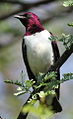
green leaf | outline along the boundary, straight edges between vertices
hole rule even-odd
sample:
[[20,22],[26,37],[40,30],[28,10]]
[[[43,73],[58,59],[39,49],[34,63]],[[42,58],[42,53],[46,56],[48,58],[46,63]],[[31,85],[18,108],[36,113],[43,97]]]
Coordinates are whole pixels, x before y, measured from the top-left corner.
[[15,80],[6,80],[3,82],[13,84],[24,87],[22,83],[23,82],[21,82],[17,80],[13,81]]
[[67,34],[69,35],[65,35],[64,32],[61,37],[62,38],[54,37],[56,36],[51,37],[51,40],[55,41],[59,41],[62,42],[66,49],[67,50],[69,50],[71,46],[72,44],[73,46],[73,35]]
[[[39,72],[39,81],[38,83],[33,80],[26,80],[22,81],[21,79],[21,82],[17,80],[15,81],[11,80],[7,80],[4,82],[8,83],[13,84],[20,86],[17,89],[18,92],[13,94],[16,96],[19,96],[26,93],[30,93],[31,94],[31,98],[29,99],[28,104],[24,107],[23,112],[29,112],[39,116],[40,118],[41,119],[45,119],[52,116],[53,115],[53,111],[52,113],[51,109],[53,107],[49,106],[49,108],[46,103],[45,105],[45,101],[48,101],[46,100],[47,98],[45,97],[49,96],[47,97],[51,96],[53,98],[55,95],[56,97],[55,89],[57,89],[59,85],[60,84],[64,82],[65,81],[69,81],[67,80],[73,79],[73,73],[69,73],[63,74],[63,78],[60,80],[56,80],[57,73],[53,71],[54,72],[49,72],[46,74],[40,74]],[[30,87],[34,87],[34,89],[33,94],[30,90]],[[39,101],[38,99],[39,96]],[[24,77],[23,78],[24,80]],[[37,78],[36,79],[37,81]]]
[[22,89],[23,88],[19,87],[18,86],[17,91],[22,91]]
[[45,81],[49,80],[47,81],[51,80],[55,80],[57,76],[57,72],[51,71],[53,72],[48,72],[45,76],[43,80]]
[[67,74],[63,74],[63,76],[62,80],[66,81],[72,79],[73,79],[73,73],[65,73]]
[[26,87],[28,88],[32,87],[35,82],[36,81],[31,80],[27,80],[24,82]]
[[63,6],[66,7],[73,6],[73,0],[66,0],[65,2],[64,0]]
[[68,26],[73,27],[73,22],[71,23],[69,23]]
[[27,112],[31,112],[31,113],[36,115],[41,119],[45,119],[53,116],[53,112],[51,110],[50,112],[50,107],[48,107],[44,105],[40,104],[41,103],[37,100],[36,102],[35,100],[33,104],[26,104],[28,105],[24,106],[23,111],[23,113]]
[[45,95],[44,91],[41,91],[38,93],[39,97],[45,97]]
[[26,91],[22,90],[24,91],[21,91],[13,94],[16,96],[19,96],[26,93]]

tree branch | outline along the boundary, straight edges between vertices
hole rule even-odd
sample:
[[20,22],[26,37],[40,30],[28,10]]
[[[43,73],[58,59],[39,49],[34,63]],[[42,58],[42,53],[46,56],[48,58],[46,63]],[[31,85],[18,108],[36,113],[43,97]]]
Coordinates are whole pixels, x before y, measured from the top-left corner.
[[15,4],[15,5],[18,4],[23,6],[24,4],[25,6],[25,3],[21,1],[15,0],[16,1],[12,0],[0,0],[0,3],[4,3]]
[[[28,9],[36,7],[33,5],[34,6],[30,5],[29,8],[26,4],[25,7],[20,7],[19,9],[5,15],[1,16],[0,17],[0,21],[4,20],[14,15],[25,11],[26,13],[26,10],[30,10]],[[48,19],[48,21],[54,18],[55,17],[68,15],[64,13],[69,13],[73,11],[73,7],[68,7],[70,8],[63,9],[59,12],[56,14],[54,13],[53,15],[49,16],[50,17],[45,20],[43,20],[43,23],[47,21]],[[38,5],[37,3],[37,5],[36,8]],[[55,11],[55,10],[54,9],[54,11]],[[48,14],[49,14],[49,13],[48,12]]]
[[63,65],[73,52],[73,43],[68,51],[67,49],[63,54],[54,65],[49,68],[49,71],[56,71],[57,70]]
[[37,7],[37,6],[41,5],[45,4],[44,5],[48,3],[50,3],[55,1],[57,0],[54,0],[50,1],[52,0],[47,0],[41,1],[34,3],[26,3],[19,1],[15,0],[17,1],[11,0],[12,1],[8,0],[0,0],[0,3],[5,3],[18,4],[22,6],[17,10],[14,11],[10,13],[5,14],[7,15],[0,16],[0,21],[4,20],[10,17],[11,17],[11,16],[16,14],[30,9],[31,8]]
[[12,0],[0,0],[0,3],[7,3],[14,4],[18,4],[22,6],[28,5],[27,6],[33,5],[32,6],[34,5],[35,6],[43,4],[45,4],[56,1],[57,0],[47,0],[41,1],[34,3],[26,3],[21,1],[15,0],[16,1]]

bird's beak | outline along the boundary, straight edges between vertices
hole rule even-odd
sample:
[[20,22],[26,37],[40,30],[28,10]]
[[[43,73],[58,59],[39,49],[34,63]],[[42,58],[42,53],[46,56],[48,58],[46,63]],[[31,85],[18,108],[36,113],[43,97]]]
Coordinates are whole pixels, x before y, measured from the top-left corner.
[[21,19],[25,19],[27,17],[20,15],[14,15],[14,18]]

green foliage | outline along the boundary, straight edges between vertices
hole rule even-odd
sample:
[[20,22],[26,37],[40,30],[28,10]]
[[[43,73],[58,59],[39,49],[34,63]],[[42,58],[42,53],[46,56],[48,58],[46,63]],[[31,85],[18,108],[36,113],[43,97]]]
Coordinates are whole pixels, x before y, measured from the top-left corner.
[[73,73],[66,73],[68,74],[63,74],[63,79],[61,80],[65,81],[66,79],[66,81],[72,79],[73,79]]
[[66,7],[73,6],[73,0],[66,0],[65,2],[64,0],[63,6]]
[[22,86],[23,88],[22,82],[21,82],[17,80],[16,81],[14,80],[6,80],[3,82],[8,83],[18,85],[18,86]]
[[25,80],[24,83],[17,80],[16,81],[12,80],[6,80],[3,82],[13,84],[19,86],[17,89],[18,92],[13,94],[17,96],[27,93],[31,93],[30,89],[32,86],[34,82],[35,81],[29,80]]
[[68,35],[62,34],[62,37],[58,40],[63,42],[63,44],[67,50],[70,49],[71,45],[73,45],[73,35],[68,34],[70,35]]
[[13,94],[16,96],[17,96],[27,93],[31,93],[30,89],[33,85],[35,82],[36,81],[30,80],[24,80],[23,82],[23,78],[25,78],[25,75],[22,71],[21,74],[21,81],[17,80],[6,80],[3,82],[13,84],[19,86],[17,89],[18,92]]
[[[37,99],[37,96],[35,95],[42,95],[42,94],[46,95],[50,94],[54,94],[54,92],[53,91],[57,88],[59,84],[63,83],[63,82],[68,80],[73,79],[73,73],[71,73],[63,74],[63,78],[59,81],[60,80],[56,80],[57,73],[55,72],[48,72],[45,76],[44,74],[40,75],[42,74],[40,72],[39,75],[37,78],[37,82],[36,84],[34,80],[24,80],[24,82],[22,78],[21,80],[22,81],[16,80],[17,81],[11,80],[5,80],[5,84],[6,83],[14,84],[20,87],[17,88],[18,93],[17,91],[17,96],[21,94],[21,90],[23,95],[23,90],[24,92],[25,93],[29,93],[27,92],[32,93],[30,90],[31,87],[34,87],[35,91],[35,92],[32,96],[32,97],[36,96]],[[42,91],[45,91],[43,93],[39,92],[39,90],[42,86],[43,87]],[[41,79],[42,75],[44,77]],[[24,77],[23,78],[25,78],[25,74]],[[46,89],[46,91],[43,90]]]
[[[63,2],[63,6],[65,7],[69,7],[73,6],[73,0],[67,0]],[[68,23],[68,26],[73,27],[73,21],[72,23]]]
[[[32,86],[36,89],[37,92],[39,89],[39,88],[44,87],[46,87],[46,91],[47,90],[46,93],[49,93],[47,92],[49,89],[49,91],[54,89],[55,88],[55,84],[54,86],[56,79],[56,75],[57,77],[56,72],[49,72],[45,75],[43,74],[41,75],[40,73],[37,79],[37,85],[35,86],[36,85]],[[41,77],[42,77],[42,78],[41,79]]]
[[40,117],[40,119],[47,119],[48,117],[52,117],[53,116],[53,112],[49,110],[51,109],[49,108],[45,105],[40,104],[40,101],[38,100],[32,100],[34,101],[30,101],[32,102],[30,103],[23,108],[23,112],[31,112],[31,113],[36,115]]
[[69,23],[68,26],[73,27],[73,22],[71,23]]
[[[39,75],[40,76],[36,77],[37,82],[36,82],[33,80],[24,80],[25,76],[25,73],[22,72],[21,75],[21,81],[15,80],[17,81],[9,80],[5,80],[5,83],[15,84],[15,85],[19,86],[17,89],[18,92],[14,94],[14,95],[18,96],[29,92],[31,95],[31,97],[28,102],[27,105],[24,106],[23,111],[24,112],[30,112],[34,114],[39,116],[40,118],[41,119],[45,119],[51,116],[53,116],[53,112],[50,109],[53,107],[48,106],[45,104],[46,96],[47,96],[51,95],[52,97],[56,96],[55,91],[56,87],[57,88],[59,87],[57,86],[65,81],[72,79],[73,79],[73,73],[68,73],[63,75],[63,78],[59,81],[60,80],[56,80],[57,73],[55,72],[49,72],[46,74],[39,73]],[[31,87],[34,87],[34,91],[32,93],[30,90]],[[38,96],[39,98],[41,100],[38,100]],[[41,89],[43,90],[40,90]]]
[[49,39],[53,41],[58,41],[62,42],[66,49],[67,50],[69,50],[71,46],[72,44],[73,46],[73,35],[67,34],[69,35],[65,35],[64,32],[60,38],[59,38],[55,36],[53,36]]

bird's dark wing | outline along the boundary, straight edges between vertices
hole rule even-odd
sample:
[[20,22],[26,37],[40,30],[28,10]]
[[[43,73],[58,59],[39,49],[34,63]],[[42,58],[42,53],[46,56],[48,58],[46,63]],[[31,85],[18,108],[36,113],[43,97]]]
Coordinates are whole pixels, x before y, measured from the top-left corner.
[[[52,41],[52,45],[54,54],[54,63],[59,59],[60,55],[58,47],[56,41]],[[60,88],[60,84],[58,88],[58,89],[55,90],[57,95],[58,100],[59,99],[59,95],[61,94],[59,94],[60,90],[59,92]],[[60,72],[61,71],[57,70],[57,80],[60,80]]]
[[[30,79],[35,79],[35,77],[32,72],[29,65],[27,57],[27,48],[25,44],[25,39],[23,39],[22,44],[22,52],[23,58],[27,71],[29,78]],[[27,103],[27,101],[23,106],[21,111],[17,119],[26,119],[28,114],[29,113],[24,113],[22,112],[23,108]],[[31,98],[31,95],[30,96]],[[28,98],[28,100],[29,100],[29,99]]]
[[[62,108],[58,100],[59,100],[60,94],[60,86],[59,84],[57,89],[55,89],[56,95],[57,96],[53,98],[52,105],[54,111],[57,112],[61,112],[62,110]],[[52,41],[52,45],[54,54],[54,63],[59,59],[60,55],[58,47],[56,41]],[[57,76],[56,79],[59,80],[60,80],[60,70],[58,68],[57,72]]]
[[27,48],[25,44],[25,39],[23,39],[22,44],[22,52],[23,58],[27,71],[29,78],[30,79],[35,79],[35,77],[30,68],[27,57]]
[[54,62],[56,62],[60,57],[59,49],[58,48],[56,41],[52,41],[52,45],[54,54]]

